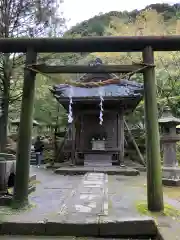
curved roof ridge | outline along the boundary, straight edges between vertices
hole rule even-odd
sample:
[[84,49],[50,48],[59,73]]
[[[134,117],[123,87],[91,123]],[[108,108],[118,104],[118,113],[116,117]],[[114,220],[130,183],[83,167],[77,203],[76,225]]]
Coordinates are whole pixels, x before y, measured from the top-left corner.
[[[86,73],[82,75],[79,79],[79,81],[83,81],[82,82],[86,81],[90,81],[95,78],[96,78],[100,81],[103,80],[110,79],[114,78],[112,79],[117,78],[115,79],[119,78],[116,74],[112,73]],[[94,67],[94,66],[98,67],[99,65],[103,65],[103,61],[99,58],[98,57],[94,60],[90,61],[88,65]],[[99,76],[104,75],[104,79],[99,80],[101,77]],[[94,78],[93,76],[94,74]]]

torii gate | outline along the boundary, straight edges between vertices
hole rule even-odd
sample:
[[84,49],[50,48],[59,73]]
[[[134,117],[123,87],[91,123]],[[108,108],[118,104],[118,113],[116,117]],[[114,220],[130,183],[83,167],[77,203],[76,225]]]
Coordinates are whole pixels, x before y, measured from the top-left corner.
[[[70,39],[58,38],[49,38],[25,39],[21,38],[9,39],[0,39],[0,51],[3,53],[26,53],[26,66],[24,72],[24,80],[20,122],[19,133],[19,139],[17,152],[16,175],[14,199],[17,203],[22,204],[26,203],[28,200],[28,192],[29,170],[30,154],[31,132],[32,126],[33,104],[35,88],[35,79],[36,73],[32,71],[31,67],[35,68],[39,71],[49,73],[71,73],[104,72],[125,73],[135,71],[143,73],[144,79],[145,112],[146,134],[147,169],[147,189],[148,209],[151,211],[160,211],[164,209],[163,198],[162,184],[161,163],[159,138],[158,117],[156,94],[154,59],[153,52],[156,51],[176,51],[180,50],[180,36],[133,36],[127,37],[97,37]],[[142,52],[143,58],[143,64],[147,67],[142,69],[142,65],[103,66],[97,69],[89,66],[50,66],[36,65],[37,53],[41,53],[44,52],[102,52]]]

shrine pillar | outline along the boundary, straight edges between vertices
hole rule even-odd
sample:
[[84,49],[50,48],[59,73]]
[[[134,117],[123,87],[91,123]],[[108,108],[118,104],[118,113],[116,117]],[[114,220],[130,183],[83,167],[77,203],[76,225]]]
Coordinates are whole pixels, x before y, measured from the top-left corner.
[[117,144],[118,142],[119,156],[119,160],[118,158],[120,166],[124,166],[124,116],[122,112],[120,113],[118,113],[118,139]]

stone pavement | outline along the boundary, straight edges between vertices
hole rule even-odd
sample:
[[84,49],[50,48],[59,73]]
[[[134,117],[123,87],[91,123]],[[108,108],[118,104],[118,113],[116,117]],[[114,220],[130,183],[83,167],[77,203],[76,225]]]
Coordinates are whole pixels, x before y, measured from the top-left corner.
[[0,215],[4,215],[3,220],[8,219],[21,221],[25,220],[34,221],[35,218],[37,222],[45,220],[52,215],[55,215],[60,209],[64,202],[68,199],[72,192],[78,185],[81,181],[82,177],[70,176],[72,177],[66,176],[57,176],[50,170],[43,169],[43,168],[39,169],[36,167],[31,167],[31,173],[36,175],[36,180],[37,182],[36,187],[36,191],[30,194],[29,198],[31,205],[32,203],[32,208],[29,209],[20,213],[11,212],[5,208],[0,208]]
[[[118,227],[118,232],[129,231],[128,224],[132,224],[136,223],[136,230],[147,230],[146,221],[148,218],[141,216],[137,209],[136,204],[146,199],[146,183],[144,174],[137,176],[107,176],[106,174],[98,173],[90,173],[83,176],[64,176],[55,174],[50,170],[33,168],[31,172],[37,174],[37,190],[30,195],[30,201],[33,205],[32,208],[22,212],[13,212],[9,209],[5,208],[0,208],[0,213],[4,220],[11,222],[48,223],[52,224],[58,222],[62,223],[62,229],[66,229],[63,224],[73,222],[77,231],[76,223],[91,223],[105,224],[101,232],[105,235],[110,234],[112,237],[117,231],[117,230],[110,231],[105,223],[112,223],[112,225],[117,221],[121,222]],[[156,218],[161,229],[169,232],[175,231],[176,236],[180,236],[180,225],[177,219],[167,218]],[[165,201],[179,209],[180,209],[180,203],[165,196]],[[59,231],[59,226],[58,224],[54,230],[53,225],[49,225],[50,230],[54,233]],[[94,225],[92,225],[90,230],[94,230]],[[142,224],[140,228],[137,228],[138,224]],[[97,235],[100,229],[96,229]],[[179,238],[170,238],[174,240]],[[153,230],[152,224],[150,229]],[[87,227],[84,224],[84,229]]]
[[[109,207],[108,209],[110,218],[117,218],[120,216],[135,217],[139,215],[136,205],[139,203],[147,200],[146,195],[146,174],[141,172],[141,175],[137,177],[112,176],[109,176],[109,180],[108,184],[109,188]],[[180,217],[162,216],[155,216],[154,218],[156,222],[161,233],[167,237],[164,239],[180,240]],[[179,190],[179,198],[175,199],[168,197],[168,191],[173,188],[164,187],[164,202],[172,206],[180,212],[180,188],[174,188],[178,192]]]

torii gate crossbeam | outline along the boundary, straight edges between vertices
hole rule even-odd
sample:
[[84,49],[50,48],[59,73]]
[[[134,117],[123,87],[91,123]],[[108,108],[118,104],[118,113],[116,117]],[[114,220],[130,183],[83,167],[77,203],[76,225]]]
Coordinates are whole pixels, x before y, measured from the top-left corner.
[[172,35],[170,36],[121,36],[99,37],[74,38],[14,38],[8,39],[4,38],[0,38],[0,52],[7,53],[11,52],[18,53],[23,52],[25,53],[28,49],[32,49],[37,52],[52,52],[98,52],[142,52],[145,47],[150,46],[152,47],[153,51],[180,51],[180,35]]

